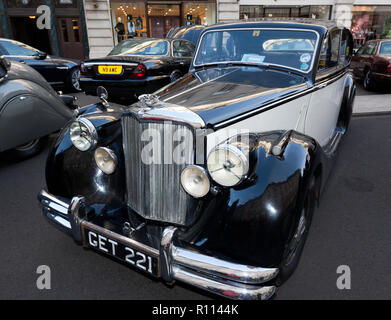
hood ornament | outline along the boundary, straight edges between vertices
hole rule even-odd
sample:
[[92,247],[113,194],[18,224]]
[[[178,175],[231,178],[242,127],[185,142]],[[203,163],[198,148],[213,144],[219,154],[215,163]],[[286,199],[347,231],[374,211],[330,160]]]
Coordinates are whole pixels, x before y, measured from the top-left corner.
[[153,94],[143,94],[138,97],[138,98],[143,107],[152,107],[158,103],[159,103],[159,99],[157,95]]

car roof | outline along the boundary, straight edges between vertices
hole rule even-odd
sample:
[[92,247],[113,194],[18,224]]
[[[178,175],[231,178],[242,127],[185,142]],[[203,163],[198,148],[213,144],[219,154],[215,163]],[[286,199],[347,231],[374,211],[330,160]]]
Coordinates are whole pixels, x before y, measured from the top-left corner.
[[326,34],[329,30],[336,28],[343,29],[343,28],[338,26],[335,21],[327,20],[316,19],[302,18],[253,18],[245,20],[240,20],[237,22],[231,22],[221,23],[206,27],[205,32],[216,29],[243,28],[297,28],[301,28],[315,30],[319,32],[322,35]]

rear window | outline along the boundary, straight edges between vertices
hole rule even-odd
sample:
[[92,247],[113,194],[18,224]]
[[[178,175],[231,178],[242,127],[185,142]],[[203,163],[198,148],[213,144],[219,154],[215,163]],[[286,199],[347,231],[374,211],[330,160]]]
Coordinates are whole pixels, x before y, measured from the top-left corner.
[[389,42],[385,42],[381,43],[380,49],[379,50],[379,54],[390,55],[391,55],[391,41]]

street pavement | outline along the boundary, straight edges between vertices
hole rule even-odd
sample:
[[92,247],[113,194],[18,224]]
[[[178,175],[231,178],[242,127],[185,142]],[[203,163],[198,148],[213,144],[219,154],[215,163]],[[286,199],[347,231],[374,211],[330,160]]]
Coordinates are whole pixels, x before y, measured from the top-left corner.
[[[389,271],[391,234],[390,230],[391,220],[389,205],[391,167],[389,163],[391,156],[391,115],[382,114],[369,116],[353,117],[350,130],[340,146],[340,151],[319,207],[314,216],[306,245],[298,268],[291,278],[280,288],[275,299],[391,299],[391,275]],[[36,195],[45,184],[44,170],[48,147],[41,154],[28,160],[16,163],[6,162],[0,158],[0,299],[146,299],[161,300],[184,299],[209,299],[215,297],[182,284],[169,287],[137,271],[97,253],[78,246],[67,236],[46,223],[38,206]],[[36,270],[41,264],[51,267],[51,290],[38,290],[36,285],[37,275]],[[349,265],[351,272],[351,290],[339,290],[336,285],[338,275],[336,271],[340,265]],[[95,98],[79,94],[78,104],[91,103]],[[358,95],[356,102],[368,95]]]
[[391,113],[391,88],[386,88],[381,90],[371,91],[366,91],[359,82],[357,85],[357,91],[356,98],[353,110],[353,113],[360,115],[366,115],[374,113]]

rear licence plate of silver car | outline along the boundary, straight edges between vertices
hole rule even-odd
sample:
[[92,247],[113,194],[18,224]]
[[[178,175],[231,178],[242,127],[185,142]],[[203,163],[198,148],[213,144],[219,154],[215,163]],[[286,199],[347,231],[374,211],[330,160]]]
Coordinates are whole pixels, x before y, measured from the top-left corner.
[[83,243],[85,247],[91,248],[98,251],[120,260],[131,266],[132,266],[158,278],[160,274],[159,252],[155,249],[140,243],[134,240],[98,226],[89,222],[84,221],[82,224]]

